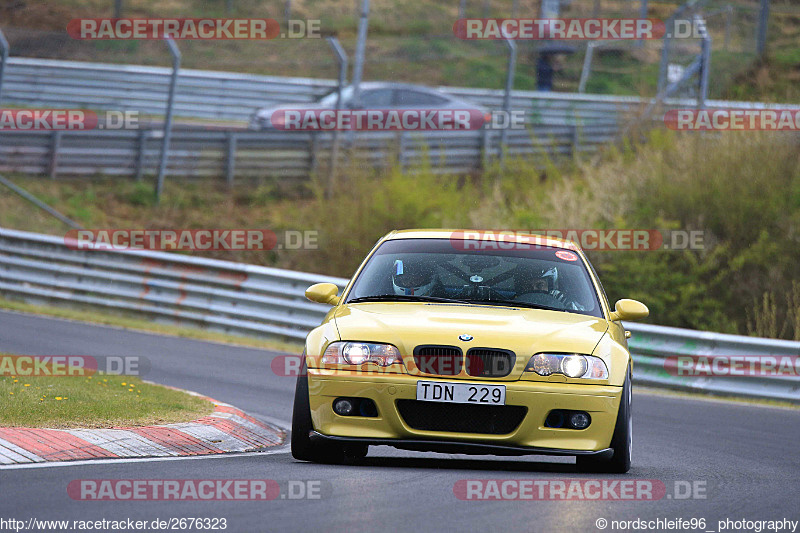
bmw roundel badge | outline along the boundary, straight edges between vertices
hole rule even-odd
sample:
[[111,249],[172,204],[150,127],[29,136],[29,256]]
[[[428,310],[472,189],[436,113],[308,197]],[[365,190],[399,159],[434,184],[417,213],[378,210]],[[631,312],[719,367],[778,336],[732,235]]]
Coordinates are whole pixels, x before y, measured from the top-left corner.
[[473,338],[473,336],[467,334],[463,334],[458,337],[459,339],[459,340],[467,342],[467,341],[471,341]]

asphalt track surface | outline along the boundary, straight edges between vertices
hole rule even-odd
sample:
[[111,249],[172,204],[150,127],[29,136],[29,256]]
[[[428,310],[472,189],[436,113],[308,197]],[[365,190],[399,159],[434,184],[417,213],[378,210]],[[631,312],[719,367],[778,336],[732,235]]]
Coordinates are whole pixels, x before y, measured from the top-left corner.
[[[375,446],[362,464],[351,466],[319,465],[295,461],[284,447],[266,453],[208,458],[158,461],[85,463],[61,466],[0,470],[0,518],[70,520],[144,520],[197,517],[226,518],[228,532],[340,531],[489,532],[498,531],[554,532],[599,531],[597,519],[609,520],[604,531],[643,531],[615,528],[611,520],[706,519],[705,528],[685,524],[681,531],[719,531],[718,520],[800,520],[800,410],[795,410],[637,393],[634,387],[634,461],[630,473],[623,476],[578,474],[572,458],[529,457],[512,459],[409,452]],[[0,311],[0,352],[35,355],[73,354],[146,356],[153,365],[146,379],[203,393],[269,421],[290,421],[294,378],[276,376],[269,367],[274,352],[149,334]],[[134,501],[104,502],[71,500],[65,487],[75,479],[218,479],[273,479],[285,486],[290,481],[311,480],[320,486],[320,499],[279,499],[256,502],[208,501]],[[663,481],[667,494],[657,501],[606,501],[590,500],[552,501],[461,501],[453,494],[454,483],[464,479],[607,480],[646,479]],[[695,497],[682,498],[687,481],[702,490]],[[729,522],[728,531],[756,531],[736,526]],[[668,531],[669,527],[653,527],[649,530]]]

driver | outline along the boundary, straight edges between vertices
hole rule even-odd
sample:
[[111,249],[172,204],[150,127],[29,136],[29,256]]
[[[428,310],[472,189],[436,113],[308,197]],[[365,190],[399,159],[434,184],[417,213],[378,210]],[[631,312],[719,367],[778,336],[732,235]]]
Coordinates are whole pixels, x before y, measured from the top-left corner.
[[396,295],[418,296],[428,296],[433,292],[437,279],[433,265],[424,262],[417,259],[411,259],[403,260],[399,259],[394,262],[392,277],[393,288]]
[[533,280],[531,292],[544,293],[550,294],[555,296],[558,292],[558,272],[556,267],[552,267],[552,268],[541,271]]
[[558,278],[558,271],[557,267],[552,267],[548,269],[544,269],[534,278],[533,283],[532,292],[543,294],[547,294],[557,300],[565,309],[578,310],[585,310],[584,306],[573,300],[569,300],[566,293],[559,289]]

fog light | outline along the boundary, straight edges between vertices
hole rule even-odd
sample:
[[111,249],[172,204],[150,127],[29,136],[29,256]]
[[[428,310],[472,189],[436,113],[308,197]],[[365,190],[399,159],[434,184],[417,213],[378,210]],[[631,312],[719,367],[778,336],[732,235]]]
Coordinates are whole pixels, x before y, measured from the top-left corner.
[[571,415],[569,420],[571,426],[575,429],[584,429],[589,426],[590,422],[590,418],[588,414],[580,412],[576,412]]
[[334,401],[333,406],[334,411],[339,415],[343,416],[347,416],[351,415],[355,411],[355,407],[352,401],[348,399],[341,398]]

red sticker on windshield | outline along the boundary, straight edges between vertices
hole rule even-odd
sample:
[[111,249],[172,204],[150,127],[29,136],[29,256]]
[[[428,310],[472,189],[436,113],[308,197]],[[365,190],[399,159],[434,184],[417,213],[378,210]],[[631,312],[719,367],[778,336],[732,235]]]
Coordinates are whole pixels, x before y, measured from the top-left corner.
[[572,252],[563,250],[555,252],[556,257],[566,261],[576,261],[578,258],[578,256]]

